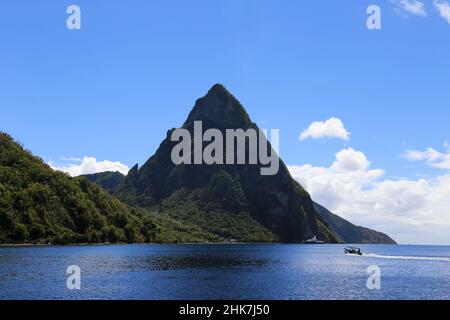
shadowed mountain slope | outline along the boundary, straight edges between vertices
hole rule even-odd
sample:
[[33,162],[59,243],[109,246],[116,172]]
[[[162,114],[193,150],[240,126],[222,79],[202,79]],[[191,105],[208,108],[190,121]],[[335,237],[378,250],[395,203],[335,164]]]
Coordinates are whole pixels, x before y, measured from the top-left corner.
[[[336,236],[314,209],[310,196],[291,176],[281,159],[278,173],[270,176],[261,175],[262,164],[250,165],[190,165],[186,164],[176,165],[172,162],[171,151],[177,143],[171,141],[172,128],[153,156],[139,169],[136,165],[115,192],[118,197],[130,204],[148,208],[156,207],[160,210],[170,212],[176,218],[193,222],[212,232],[224,237],[231,237],[244,241],[266,241],[301,242],[316,235],[319,239],[329,242],[337,242]],[[202,121],[203,132],[209,129],[219,129],[224,136],[227,129],[258,129],[238,100],[221,85],[214,85],[205,96],[197,101],[182,128],[186,129],[193,134],[195,121]]]

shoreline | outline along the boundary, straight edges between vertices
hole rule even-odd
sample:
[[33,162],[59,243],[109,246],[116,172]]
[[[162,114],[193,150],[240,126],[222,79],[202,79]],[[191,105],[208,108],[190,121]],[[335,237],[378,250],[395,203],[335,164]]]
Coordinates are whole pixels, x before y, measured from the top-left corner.
[[[153,243],[85,243],[63,244],[35,244],[31,243],[13,244],[0,244],[0,248],[11,248],[18,247],[16,248],[27,247],[73,247],[96,246],[112,246],[135,245],[228,245],[232,246],[243,245],[297,245],[314,246],[313,244],[297,243],[284,243],[266,242],[268,243],[260,242],[238,242],[234,243],[228,242],[198,242],[188,243],[190,242],[182,243],[158,243]],[[354,245],[374,245],[397,246],[402,244],[356,244],[336,243],[327,243],[325,244],[316,244],[316,246],[331,245],[339,245],[343,246]],[[427,245],[430,246],[447,246],[445,245]],[[407,246],[411,244],[404,244],[403,245]],[[427,246],[426,244],[419,246]]]
[[0,248],[3,247],[50,247],[59,246],[63,247],[80,246],[110,246],[131,245],[247,245],[252,244],[257,245],[280,244],[284,243],[269,243],[257,242],[259,243],[245,242],[234,243],[226,242],[195,242],[189,243],[191,242],[181,243],[158,243],[153,243],[86,243],[64,244],[31,244],[33,243],[27,244],[28,243],[20,244],[0,244]]

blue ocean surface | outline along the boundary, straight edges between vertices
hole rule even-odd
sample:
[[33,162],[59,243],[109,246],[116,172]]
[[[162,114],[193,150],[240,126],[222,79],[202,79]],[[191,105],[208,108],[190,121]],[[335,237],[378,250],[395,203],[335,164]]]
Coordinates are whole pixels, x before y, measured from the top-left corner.
[[[14,247],[0,247],[0,299],[136,299],[141,300],[208,299],[251,299],[294,300],[328,299],[351,300],[368,299],[372,300],[409,299],[450,299],[450,246],[360,245],[365,256],[348,256],[344,254],[344,245],[187,245],[142,245],[86,246]],[[67,289],[67,268],[72,264],[81,268],[81,290],[71,290]],[[378,266],[381,271],[381,289],[370,290],[367,286],[368,277],[367,268],[371,266]]]

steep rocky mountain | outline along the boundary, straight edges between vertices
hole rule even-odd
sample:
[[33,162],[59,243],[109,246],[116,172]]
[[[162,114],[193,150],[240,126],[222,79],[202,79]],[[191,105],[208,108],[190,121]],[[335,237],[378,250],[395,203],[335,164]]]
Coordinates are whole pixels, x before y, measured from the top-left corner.
[[339,236],[339,240],[345,243],[360,244],[396,244],[396,242],[386,234],[367,228],[355,225],[333,213],[324,207],[314,202],[314,208],[323,218],[335,233]]
[[[226,238],[232,238],[243,241],[264,241],[301,242],[314,236],[326,242],[337,242],[338,238],[318,213],[314,210],[313,203],[308,193],[291,176],[284,163],[280,160],[279,169],[275,175],[261,175],[262,164],[209,165],[203,164],[192,165],[188,164],[175,165],[171,158],[172,150],[178,142],[171,142],[172,129],[153,156],[140,168],[135,166],[114,193],[122,200],[132,205],[166,212],[177,219],[198,225],[207,231]],[[227,129],[259,129],[252,121],[240,102],[221,85],[214,85],[204,97],[196,101],[193,109],[182,127],[194,135],[194,121],[202,121],[203,132],[209,129],[218,129],[225,137]]]
[[[61,172],[54,171],[39,158],[25,150],[8,135],[0,132],[0,243],[42,243],[65,244],[75,243],[126,242],[135,243],[144,242],[191,242],[216,241],[220,240],[217,236],[200,230],[197,226],[187,225],[153,212],[132,208],[112,196],[102,188],[82,177],[72,178]],[[108,186],[118,182],[116,174],[114,179],[108,179],[113,175],[101,174],[102,179],[96,180]]]

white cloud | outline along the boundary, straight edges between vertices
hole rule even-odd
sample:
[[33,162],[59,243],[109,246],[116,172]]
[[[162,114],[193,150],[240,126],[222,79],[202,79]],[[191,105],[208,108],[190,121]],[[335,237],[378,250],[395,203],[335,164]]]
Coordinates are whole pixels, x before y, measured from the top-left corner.
[[450,244],[450,174],[446,174],[432,178],[411,180],[386,178],[384,170],[378,169],[371,169],[371,163],[363,152],[348,148],[337,153],[335,161],[328,167],[316,167],[310,164],[292,166],[288,166],[292,176],[300,182],[311,195],[314,200],[324,205],[329,209],[354,223],[376,229],[387,233],[402,243],[442,243]]
[[449,154],[444,155],[442,159],[441,160],[437,162],[431,163],[431,166],[437,168],[445,170],[450,170],[450,153],[447,153]]
[[120,172],[126,175],[129,170],[128,166],[119,162],[107,161],[109,160],[102,161],[98,161],[93,157],[84,157],[83,159],[75,158],[61,158],[62,160],[74,162],[74,163],[65,164],[61,165],[50,162],[49,163],[52,169],[65,172],[74,177],[79,175],[90,174],[109,171]]
[[435,7],[438,11],[442,18],[443,17],[450,25],[450,6],[449,2],[441,0],[433,0],[433,3]]
[[419,16],[426,16],[426,11],[424,3],[420,1],[412,0],[401,0],[397,3],[401,10],[402,10],[407,13]]
[[321,121],[313,122],[306,130],[302,132],[300,136],[300,140],[304,140],[309,138],[316,139],[329,137],[330,138],[337,138],[345,140],[349,140],[351,133],[347,131],[341,119],[333,117],[325,121]]
[[[446,170],[450,170],[450,153],[447,149],[447,154],[442,153],[432,148],[428,148],[424,151],[414,150],[408,150],[402,155],[406,160],[414,162],[419,161],[424,161],[431,167]],[[444,147],[448,148],[447,147],[446,142],[444,142]]]
[[336,172],[347,172],[366,171],[370,165],[370,163],[363,152],[356,151],[352,148],[348,148],[340,151],[336,155],[336,161],[332,164],[331,168]]
[[409,161],[424,161],[433,162],[438,160],[442,158],[443,154],[439,152],[432,148],[429,148],[424,151],[411,150],[407,150],[403,155],[404,158]]

